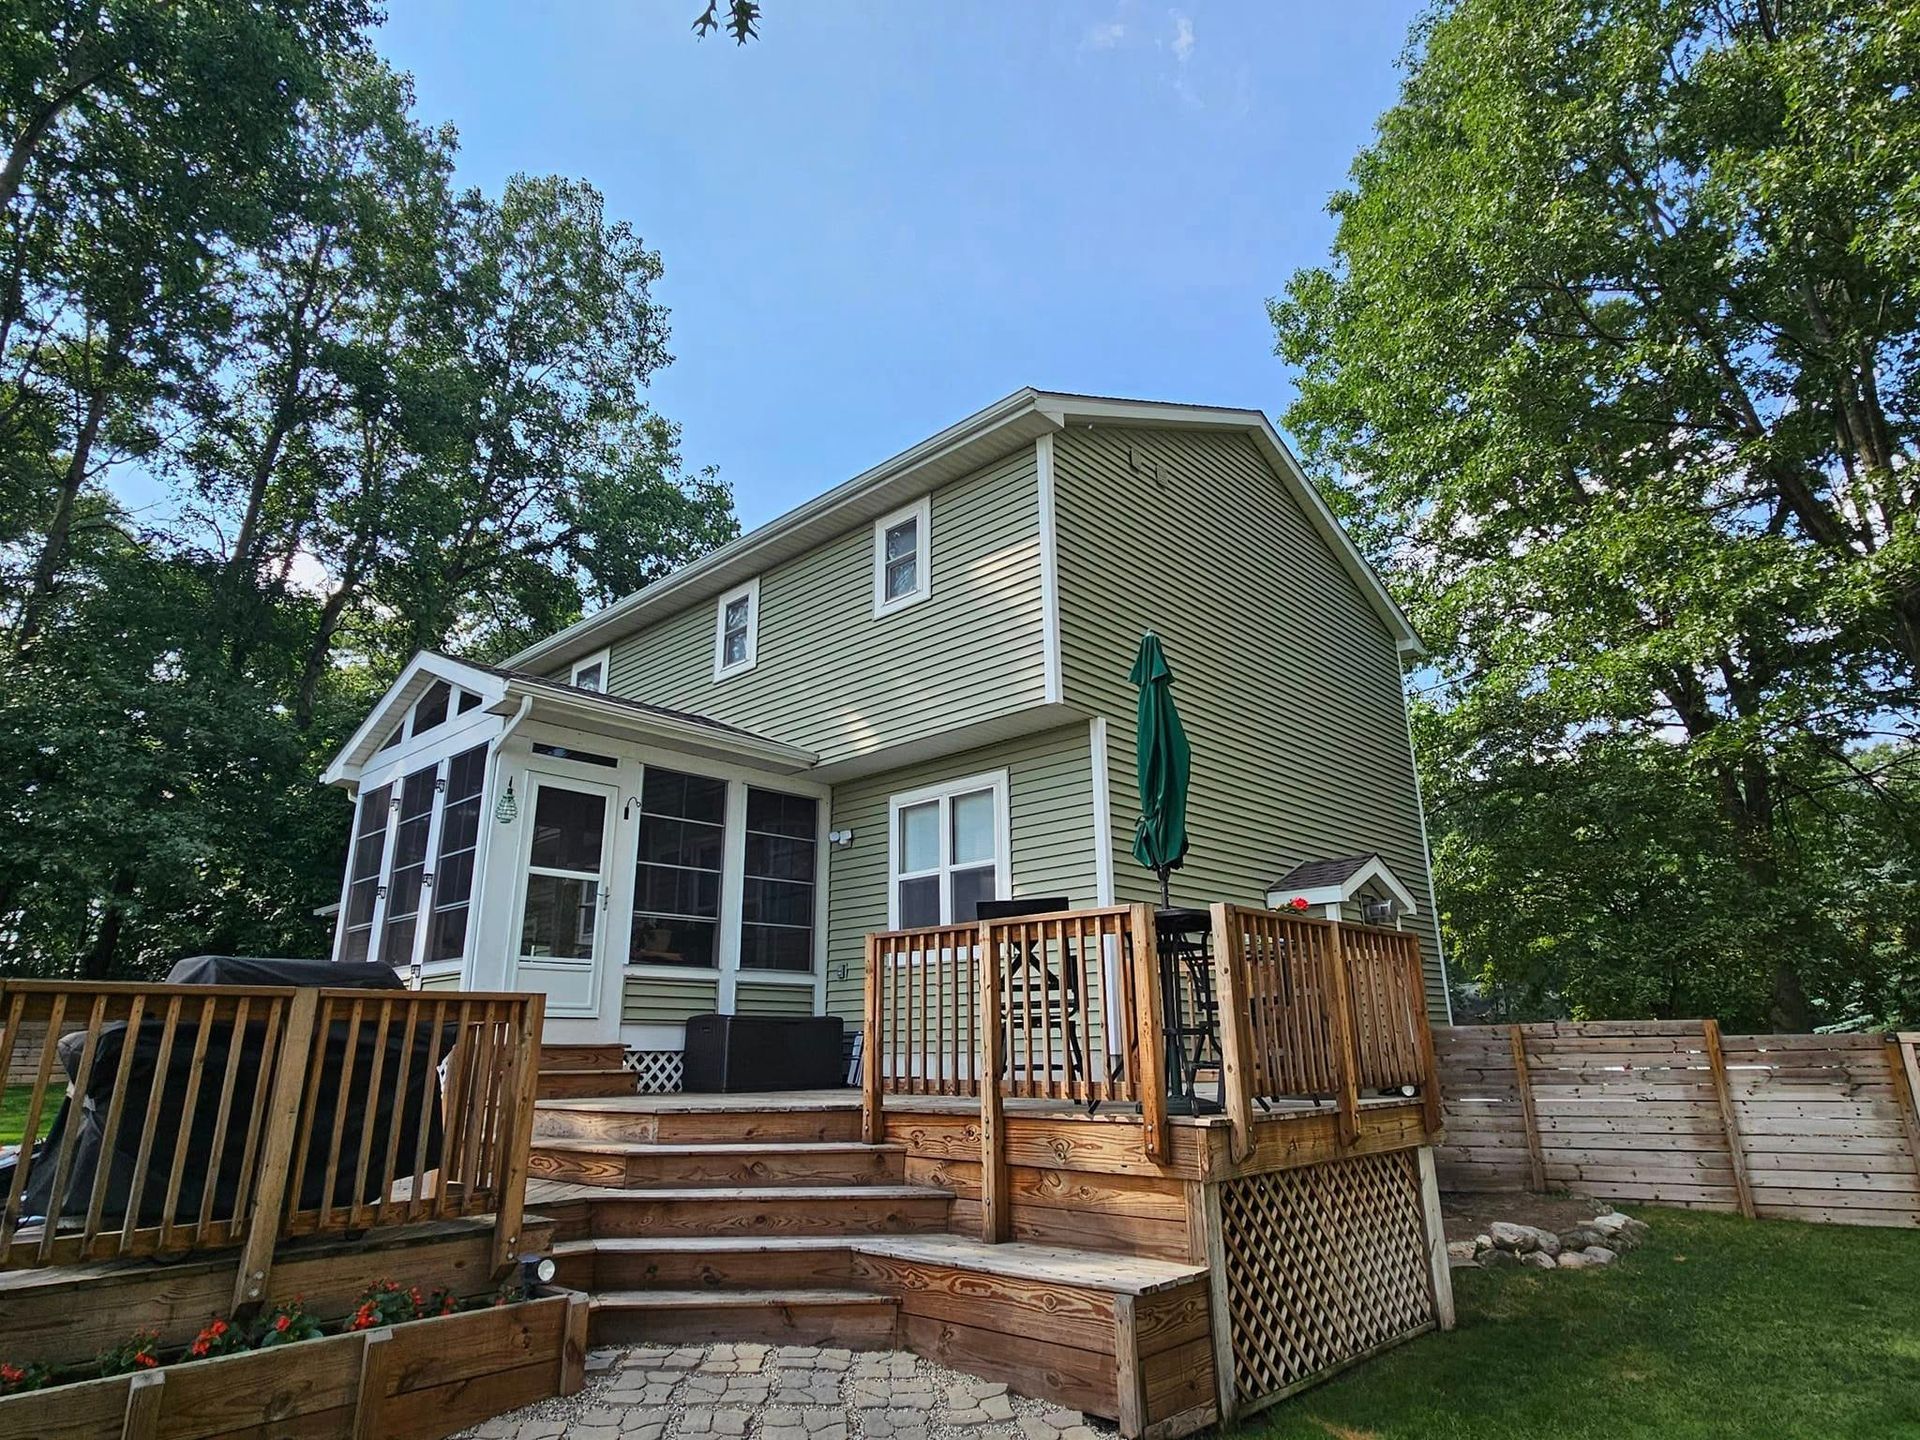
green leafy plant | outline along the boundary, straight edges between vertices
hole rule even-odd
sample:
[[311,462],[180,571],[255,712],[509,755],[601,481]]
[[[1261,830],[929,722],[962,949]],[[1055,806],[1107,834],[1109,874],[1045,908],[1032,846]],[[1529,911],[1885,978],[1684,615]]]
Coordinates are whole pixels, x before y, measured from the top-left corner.
[[305,1309],[301,1296],[278,1304],[263,1317],[256,1347],[267,1348],[321,1337],[323,1332],[320,1323]]
[[198,1334],[188,1347],[187,1354],[189,1358],[205,1358],[241,1352],[250,1348],[244,1333],[224,1317],[215,1316]]
[[404,1289],[391,1279],[383,1279],[368,1287],[361,1295],[359,1304],[343,1328],[350,1332],[371,1329],[412,1320],[430,1313],[420,1287]]
[[119,1344],[101,1353],[97,1361],[98,1373],[104,1377],[157,1368],[161,1363],[158,1355],[159,1337],[158,1332],[140,1331]]
[[23,1366],[0,1362],[0,1395],[8,1395],[42,1389],[52,1381],[49,1366],[36,1362]]

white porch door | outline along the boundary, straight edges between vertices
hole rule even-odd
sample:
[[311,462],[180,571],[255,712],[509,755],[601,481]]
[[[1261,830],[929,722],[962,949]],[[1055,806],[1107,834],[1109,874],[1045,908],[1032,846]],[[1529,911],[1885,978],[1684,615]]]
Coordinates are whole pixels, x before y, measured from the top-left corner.
[[614,787],[535,773],[528,775],[530,820],[522,859],[510,988],[546,991],[548,1017],[594,1017],[598,1013],[608,927],[609,868],[613,851],[611,829],[618,791]]

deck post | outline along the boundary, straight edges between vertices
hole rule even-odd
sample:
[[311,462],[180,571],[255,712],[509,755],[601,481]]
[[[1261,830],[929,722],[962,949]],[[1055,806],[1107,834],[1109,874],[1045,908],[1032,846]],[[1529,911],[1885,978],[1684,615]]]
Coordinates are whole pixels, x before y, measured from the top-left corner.
[[1011,1235],[1001,1084],[1004,1061],[1000,958],[990,923],[981,922],[978,935],[980,959],[981,1068],[979,1138],[980,1148],[981,1232],[983,1243],[1004,1243]]
[[883,1048],[880,949],[879,936],[869,932],[865,938],[865,980],[862,1045],[862,1139],[867,1144],[879,1144],[883,1138],[882,1055]]
[[1425,1125],[1430,1143],[1439,1136],[1444,1124],[1443,1097],[1430,1017],[1427,1006],[1425,977],[1418,936],[1412,936],[1409,951],[1411,993],[1416,999],[1418,1013],[1416,1035],[1421,1072],[1421,1092]]
[[1900,1112],[1916,1174],[1920,1174],[1920,1060],[1916,1056],[1916,1043],[1920,1041],[1920,1036],[1910,1032],[1900,1032],[1886,1036],[1886,1056],[1894,1100]]
[[1209,1325],[1214,1361],[1219,1421],[1224,1424],[1233,1420],[1238,1412],[1232,1325],[1232,1311],[1226,1262],[1220,1181],[1188,1181],[1186,1191],[1189,1214],[1189,1261],[1208,1267]]
[[387,1383],[393,1372],[395,1352],[394,1333],[390,1326],[365,1333],[353,1415],[352,1440],[376,1440],[390,1432],[384,1418]]
[[1349,1149],[1357,1142],[1359,1102],[1358,1086],[1359,1062],[1342,922],[1335,920],[1328,925],[1330,998],[1329,1007],[1336,1071],[1339,1134],[1342,1146]]
[[1529,1191],[1542,1194],[1546,1187],[1543,1148],[1537,1121],[1523,1027],[1517,1023],[1509,1027],[1509,1038],[1517,1092],[1520,1101],[1529,1161]]
[[1236,1163],[1246,1160],[1252,1149],[1253,1124],[1251,1086],[1252,1069],[1249,1002],[1239,931],[1233,920],[1234,908],[1222,902],[1210,906],[1215,987],[1218,1000],[1222,1062],[1221,1083],[1223,1109],[1231,1125],[1231,1157]]
[[1455,1324],[1455,1311],[1434,1151],[1432,1145],[1421,1145],[1416,1151],[1421,1194],[1421,1202],[1435,1319],[1440,1330],[1451,1330]]
[[266,1294],[280,1227],[290,1165],[303,1098],[320,992],[312,987],[295,990],[285,1014],[257,1170],[230,1310],[237,1313],[258,1304]]
[[1137,1010],[1135,1022],[1141,1073],[1139,1078],[1144,1147],[1149,1158],[1164,1165],[1168,1158],[1167,1100],[1161,987],[1154,906],[1137,902],[1129,907]]
[[518,1259],[539,1082],[539,1044],[543,1034],[545,993],[535,991],[528,994],[502,1094],[502,1102],[512,1107],[500,1124],[500,1163],[496,1173],[495,1218],[491,1251],[492,1275],[501,1281]]

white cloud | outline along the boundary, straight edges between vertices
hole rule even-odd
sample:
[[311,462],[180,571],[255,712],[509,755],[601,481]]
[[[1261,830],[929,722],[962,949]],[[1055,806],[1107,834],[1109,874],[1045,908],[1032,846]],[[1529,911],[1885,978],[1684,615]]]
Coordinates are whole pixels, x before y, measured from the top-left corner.
[[1174,23],[1174,36],[1171,46],[1172,51],[1177,61],[1184,65],[1190,58],[1195,45],[1195,36],[1191,18],[1180,10],[1171,10],[1169,14]]
[[1127,25],[1119,20],[1090,26],[1083,38],[1083,47],[1094,50],[1110,50],[1119,46],[1127,36]]

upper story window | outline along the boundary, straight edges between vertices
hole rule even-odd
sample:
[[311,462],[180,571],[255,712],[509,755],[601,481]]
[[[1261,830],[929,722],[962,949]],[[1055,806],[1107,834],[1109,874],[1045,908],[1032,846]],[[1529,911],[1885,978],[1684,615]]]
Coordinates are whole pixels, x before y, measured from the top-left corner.
[[452,696],[452,687],[445,681],[436,679],[415,707],[412,714],[411,735],[418,735],[439,725],[447,719]]
[[879,617],[923,600],[930,592],[930,502],[926,496],[916,503],[876,521],[874,529],[874,614]]
[[606,692],[609,655],[608,650],[602,650],[575,663],[570,674],[570,684],[577,688],[602,693]]
[[713,675],[716,680],[750,669],[757,659],[757,633],[759,613],[759,582],[757,577],[744,585],[722,595],[716,605],[714,661]]

